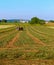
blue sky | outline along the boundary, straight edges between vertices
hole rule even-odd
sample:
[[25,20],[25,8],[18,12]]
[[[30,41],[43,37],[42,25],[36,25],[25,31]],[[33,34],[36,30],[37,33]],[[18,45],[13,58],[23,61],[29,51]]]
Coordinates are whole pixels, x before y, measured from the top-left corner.
[[0,0],[0,19],[6,18],[7,19],[29,19],[35,16],[36,16],[42,19],[48,20],[51,19],[49,20],[54,19],[54,0]]

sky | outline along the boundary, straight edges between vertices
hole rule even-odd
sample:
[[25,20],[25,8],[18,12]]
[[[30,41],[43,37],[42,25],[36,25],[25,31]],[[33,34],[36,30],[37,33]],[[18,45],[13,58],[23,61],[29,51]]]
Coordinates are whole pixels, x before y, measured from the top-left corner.
[[54,0],[0,0],[0,19],[31,19],[33,17],[38,17],[42,19],[48,20],[52,20],[53,19],[54,21]]

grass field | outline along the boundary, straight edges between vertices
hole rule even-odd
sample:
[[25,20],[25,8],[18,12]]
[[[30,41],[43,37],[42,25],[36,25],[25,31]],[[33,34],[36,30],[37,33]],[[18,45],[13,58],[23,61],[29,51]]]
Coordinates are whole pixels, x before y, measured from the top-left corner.
[[14,27],[16,25],[0,25],[0,29],[9,28],[10,27]]
[[23,26],[24,30],[22,31],[18,31],[17,26],[18,28],[18,24],[16,25],[0,25],[0,65],[54,65],[54,28],[53,30],[54,26],[44,25],[45,26],[41,25],[36,25],[24,24],[20,24],[20,26]]

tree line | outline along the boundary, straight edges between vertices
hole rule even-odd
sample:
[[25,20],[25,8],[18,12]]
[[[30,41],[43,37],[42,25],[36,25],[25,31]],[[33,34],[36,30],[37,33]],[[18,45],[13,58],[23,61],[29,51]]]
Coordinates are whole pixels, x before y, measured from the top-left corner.
[[[31,18],[31,20],[27,23],[34,24],[45,24],[46,21],[37,17],[35,17]],[[7,23],[8,20],[4,19],[2,19],[1,21],[0,19],[0,23]],[[16,22],[20,22],[21,21],[14,20],[13,22],[18,23]],[[54,23],[54,20],[50,20],[47,22],[51,22]]]
[[2,19],[1,21],[0,19],[0,23],[7,23],[7,20],[6,19]]
[[38,17],[35,17],[31,18],[32,19],[28,22],[31,24],[45,24],[45,20],[39,19]]
[[[28,22],[31,24],[45,24],[46,21],[42,19],[39,19],[38,17],[35,17],[31,18],[32,19]],[[53,22],[54,24],[54,20],[50,20],[47,22]]]

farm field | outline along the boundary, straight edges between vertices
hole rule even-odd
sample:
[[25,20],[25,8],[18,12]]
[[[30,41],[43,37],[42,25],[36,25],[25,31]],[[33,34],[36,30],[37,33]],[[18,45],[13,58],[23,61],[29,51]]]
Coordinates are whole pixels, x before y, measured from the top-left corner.
[[10,27],[14,27],[16,25],[0,25],[0,29],[9,28]]
[[[48,28],[52,26],[50,25],[49,27],[44,25],[33,25],[27,24],[23,23],[25,24],[13,25],[12,26],[10,25],[5,26],[4,24],[4,28],[2,24],[0,27],[0,65],[54,65],[54,29],[52,28]],[[23,31],[19,31],[18,28],[19,25],[23,27]],[[53,25],[52,27],[54,27]]]

